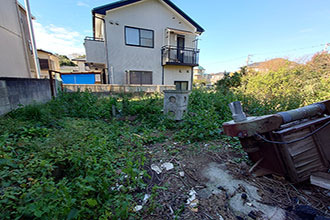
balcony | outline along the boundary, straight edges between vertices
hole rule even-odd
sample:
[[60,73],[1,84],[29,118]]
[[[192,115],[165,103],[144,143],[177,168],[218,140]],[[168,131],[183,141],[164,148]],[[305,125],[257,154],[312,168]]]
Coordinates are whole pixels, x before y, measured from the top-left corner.
[[189,66],[193,67],[194,66],[198,66],[199,64],[199,50],[191,48],[180,48],[172,46],[163,46],[162,49],[162,65],[172,65]]
[[105,43],[103,39],[102,38],[86,37],[84,41],[84,44],[86,52],[86,62],[91,63],[96,63],[105,64],[106,62],[106,52]]

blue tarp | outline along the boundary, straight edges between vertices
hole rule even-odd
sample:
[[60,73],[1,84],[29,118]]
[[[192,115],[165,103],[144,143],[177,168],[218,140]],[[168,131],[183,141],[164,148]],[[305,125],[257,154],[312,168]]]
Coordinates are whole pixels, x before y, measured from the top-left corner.
[[61,76],[64,84],[95,84],[95,74],[74,74],[64,75],[64,74]]

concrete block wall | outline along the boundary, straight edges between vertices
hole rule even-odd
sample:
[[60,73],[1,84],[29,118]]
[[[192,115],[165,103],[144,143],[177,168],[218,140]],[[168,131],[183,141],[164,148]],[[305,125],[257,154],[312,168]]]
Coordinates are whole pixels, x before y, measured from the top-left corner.
[[79,89],[81,92],[88,91],[94,93],[108,95],[106,94],[131,93],[137,93],[141,92],[148,93],[160,93],[164,91],[165,90],[174,90],[176,86],[172,85],[126,85],[106,84],[64,84],[63,87],[65,91],[70,92],[77,92]]
[[27,105],[35,103],[44,103],[52,99],[51,92],[50,83],[48,79],[42,79],[20,78],[12,78],[0,77],[0,115],[7,113],[12,110],[17,108],[21,105]]
[[10,103],[8,97],[8,93],[7,91],[6,82],[2,80],[0,82],[0,115],[4,114],[10,111],[11,107],[10,109]]

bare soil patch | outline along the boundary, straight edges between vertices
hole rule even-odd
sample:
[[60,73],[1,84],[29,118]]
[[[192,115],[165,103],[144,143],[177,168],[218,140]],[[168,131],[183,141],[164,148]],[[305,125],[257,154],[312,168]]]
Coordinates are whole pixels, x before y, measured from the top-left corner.
[[[167,143],[144,146],[147,148],[149,161],[146,167],[151,178],[149,181],[147,193],[151,192],[153,187],[157,185],[165,188],[159,190],[157,195],[152,201],[148,201],[150,207],[152,206],[152,216],[149,211],[144,211],[143,219],[307,219],[298,215],[297,207],[305,206],[317,211],[319,215],[325,216],[329,217],[330,207],[330,192],[306,183],[294,185],[283,178],[272,175],[256,177],[249,173],[252,164],[241,158],[246,158],[245,153],[221,141],[187,145],[183,145],[170,141],[165,142]],[[234,193],[229,190],[219,182],[217,188],[212,189],[209,183],[211,179],[206,177],[205,172],[211,164],[219,165],[235,181],[243,181],[245,184],[239,184]],[[258,210],[259,206],[273,207],[277,210],[283,210],[284,218],[280,218],[276,210],[271,218],[265,218],[265,211]],[[172,163],[174,168],[170,170],[163,169],[161,173],[157,174],[151,167],[152,164],[161,167],[164,162]],[[234,200],[247,208],[252,207],[250,213],[238,212],[232,206]],[[193,189],[196,193],[196,199],[190,205],[187,201],[191,196],[189,194]],[[255,195],[251,195],[249,191],[249,186],[256,187]],[[155,205],[150,205],[153,201]],[[225,174],[223,178],[227,178]]]

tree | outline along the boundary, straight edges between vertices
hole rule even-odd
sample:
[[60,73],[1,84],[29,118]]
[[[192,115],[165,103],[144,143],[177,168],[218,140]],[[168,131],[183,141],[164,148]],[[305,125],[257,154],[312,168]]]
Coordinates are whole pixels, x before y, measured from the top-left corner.
[[59,63],[60,61],[60,66],[78,66],[72,62],[66,55],[56,55],[58,56],[60,60]]

